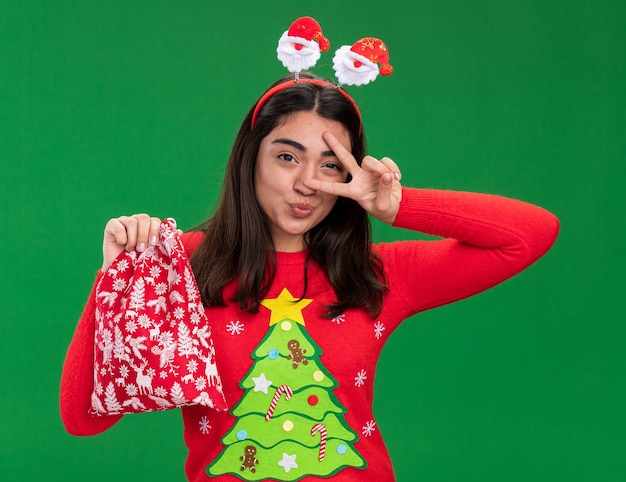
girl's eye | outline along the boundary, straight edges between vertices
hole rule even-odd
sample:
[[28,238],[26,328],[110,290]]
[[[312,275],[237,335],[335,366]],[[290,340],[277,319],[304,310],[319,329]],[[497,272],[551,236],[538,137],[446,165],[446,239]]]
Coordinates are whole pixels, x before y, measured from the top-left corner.
[[341,172],[343,171],[343,169],[341,165],[335,163],[329,162],[324,165],[325,168],[327,168]]
[[284,154],[279,154],[278,157],[279,158],[287,162],[291,162],[294,161],[294,156],[290,155],[292,154],[282,153]]

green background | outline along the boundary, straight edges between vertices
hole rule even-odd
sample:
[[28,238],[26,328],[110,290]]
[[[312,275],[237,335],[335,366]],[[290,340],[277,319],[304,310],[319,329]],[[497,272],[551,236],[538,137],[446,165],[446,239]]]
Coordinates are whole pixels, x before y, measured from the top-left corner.
[[[524,273],[481,295],[409,319],[389,341],[379,365],[375,405],[378,426],[386,439],[400,481],[626,481],[626,421],[624,297],[626,66],[626,3],[622,0],[341,1],[291,2],[280,1],[130,0],[1,0],[0,5],[0,192],[1,200],[0,321],[0,479],[14,481],[55,480],[183,480],[184,448],[179,412],[129,416],[111,430],[93,438],[76,438],[65,433],[58,412],[58,386],[64,354],[101,261],[102,228],[109,217],[140,212],[173,217],[187,230],[211,213],[219,189],[225,160],[241,120],[262,90],[285,71],[275,56],[276,40],[295,18],[308,14],[318,19],[334,49],[365,36],[378,36],[388,44],[395,73],[361,88],[348,88],[362,108],[371,155],[392,157],[401,167],[406,185],[491,192],[524,199],[552,210],[563,223],[555,248]],[[412,235],[376,225],[377,241]],[[325,53],[315,71],[330,77],[332,53]]]

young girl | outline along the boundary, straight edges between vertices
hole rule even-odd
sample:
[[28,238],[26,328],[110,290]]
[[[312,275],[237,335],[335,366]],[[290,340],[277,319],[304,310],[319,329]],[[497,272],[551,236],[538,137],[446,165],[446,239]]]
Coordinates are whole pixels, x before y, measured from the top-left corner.
[[[361,119],[353,100],[335,85],[303,73],[297,83],[292,76],[279,80],[248,113],[239,131],[227,167],[220,203],[213,217],[199,229],[182,235],[212,328],[219,371],[230,412],[218,412],[202,406],[182,407],[188,457],[185,468],[188,480],[319,480],[388,482],[395,480],[392,466],[372,412],[376,364],[385,342],[403,320],[420,312],[477,294],[515,275],[541,257],[553,245],[559,226],[554,215],[537,206],[494,195],[402,187],[400,169],[390,158],[376,159],[366,155]],[[74,435],[96,435],[118,422],[122,416],[98,417],[88,415],[93,384],[94,292],[92,292],[68,351],[61,384],[61,413],[67,430]],[[158,242],[159,219],[136,214],[109,220],[104,231],[102,274],[123,249],[141,251]],[[369,215],[396,227],[434,235],[442,239],[371,244]]]

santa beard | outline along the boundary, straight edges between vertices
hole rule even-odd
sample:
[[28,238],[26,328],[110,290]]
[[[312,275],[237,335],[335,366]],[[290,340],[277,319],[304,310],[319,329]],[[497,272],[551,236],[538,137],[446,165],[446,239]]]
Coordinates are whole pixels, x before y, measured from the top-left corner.
[[[333,66],[340,84],[353,85],[357,86],[366,84],[372,81],[378,76],[379,72],[378,65],[370,61],[361,55],[350,50],[352,46],[343,46],[337,50],[333,59]],[[355,61],[360,63],[359,67],[355,67]]]
[[[300,72],[314,66],[321,56],[318,44],[314,41],[309,41],[299,37],[291,37],[285,32],[280,39],[278,44],[277,53],[278,58],[288,70],[290,72]],[[293,44],[298,44],[303,47],[298,51]]]

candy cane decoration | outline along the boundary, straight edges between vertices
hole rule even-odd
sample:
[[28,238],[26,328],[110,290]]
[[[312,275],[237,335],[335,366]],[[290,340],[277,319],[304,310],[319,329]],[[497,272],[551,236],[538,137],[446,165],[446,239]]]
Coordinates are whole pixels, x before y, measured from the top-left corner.
[[320,434],[320,444],[319,455],[318,457],[319,461],[323,461],[325,455],[327,435],[327,430],[324,424],[317,424],[312,427],[311,432],[312,436],[319,432]]
[[288,385],[282,385],[277,388],[274,396],[272,400],[269,408],[265,417],[268,422],[272,417],[277,404],[282,394],[285,393],[286,400],[290,400],[293,395],[293,391]]

